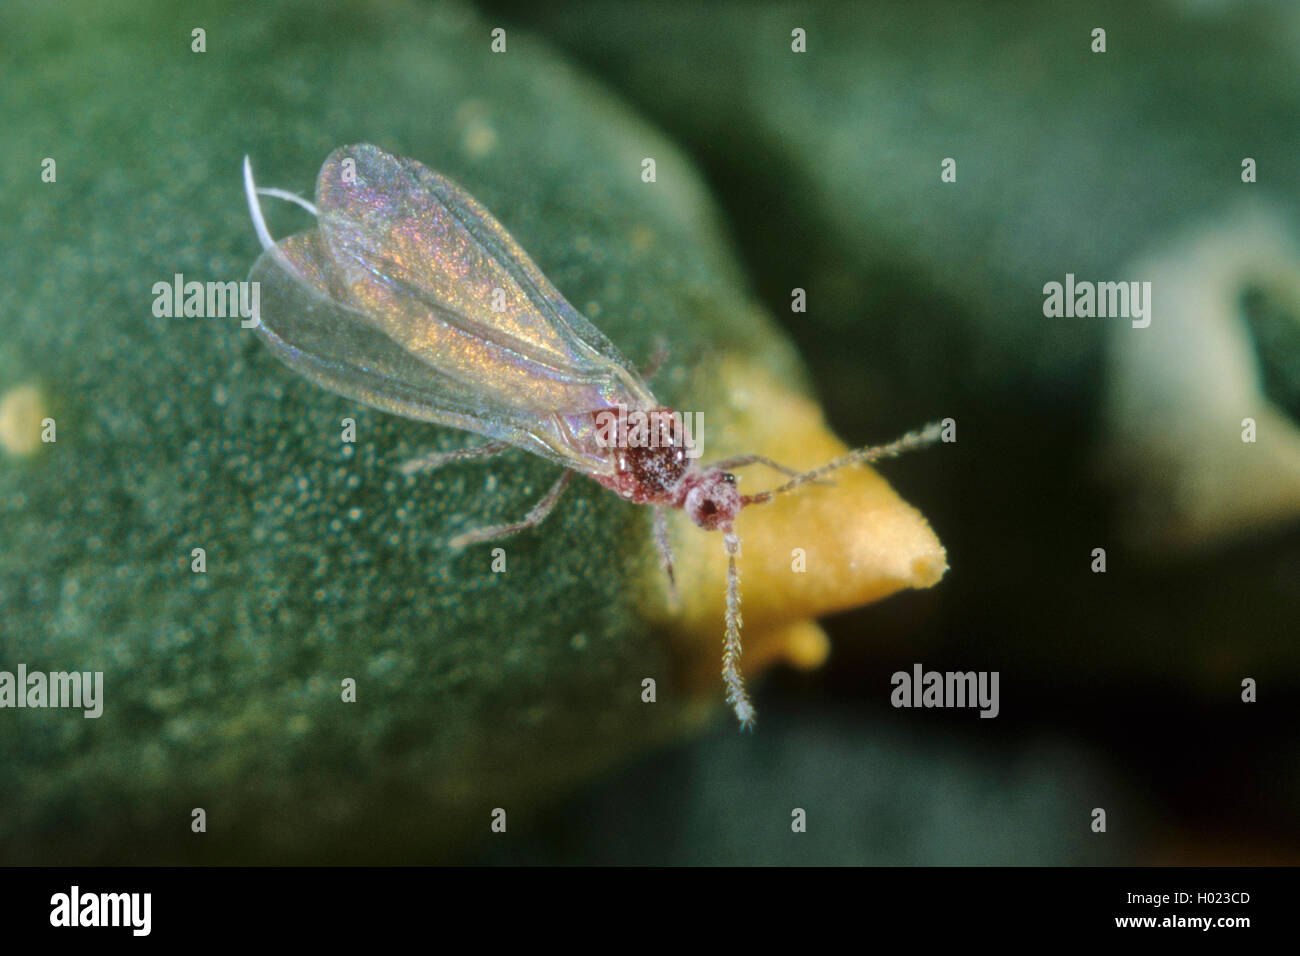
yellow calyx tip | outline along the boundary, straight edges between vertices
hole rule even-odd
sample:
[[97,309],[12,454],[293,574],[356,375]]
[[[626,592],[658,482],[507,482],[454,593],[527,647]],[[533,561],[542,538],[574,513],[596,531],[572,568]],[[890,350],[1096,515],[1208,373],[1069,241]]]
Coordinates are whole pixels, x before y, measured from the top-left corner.
[[[905,588],[932,588],[948,570],[946,551],[924,517],[897,494],[880,474],[868,466],[849,466],[830,475],[833,485],[811,484],[773,500],[743,509],[734,527],[741,540],[740,570],[745,678],[750,679],[771,662],[782,659],[803,670],[820,666],[829,655],[829,640],[814,618],[876,601]],[[761,368],[733,358],[722,363],[726,393],[736,397],[726,448],[709,447],[704,461],[747,452],[758,453],[794,469],[811,469],[844,454],[847,447],[829,431],[815,402],[792,391]],[[684,515],[676,514],[671,530],[682,603],[682,616],[670,618],[662,601],[664,620],[680,629],[691,675],[698,675],[701,690],[718,691],[718,651],[723,630],[727,562],[719,536],[695,528]],[[762,465],[749,465],[738,473],[743,492],[752,493],[777,486],[786,479]],[[918,454],[942,455],[943,445]]]

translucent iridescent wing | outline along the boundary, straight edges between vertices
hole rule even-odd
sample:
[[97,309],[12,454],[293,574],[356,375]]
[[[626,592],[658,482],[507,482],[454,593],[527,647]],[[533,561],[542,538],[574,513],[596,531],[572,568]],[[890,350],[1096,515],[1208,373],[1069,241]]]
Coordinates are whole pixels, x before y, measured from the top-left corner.
[[[659,403],[607,338],[569,305],[507,232],[480,204],[454,184],[414,160],[392,156],[370,144],[337,149],[324,163],[317,182],[318,229],[277,242],[257,260],[249,277],[261,283],[260,335],[275,354],[289,366],[330,391],[405,417],[448,425],[512,443],[571,468],[594,474],[612,474],[609,451],[596,443],[591,411],[620,405],[648,410]],[[264,244],[269,240],[254,209]]]

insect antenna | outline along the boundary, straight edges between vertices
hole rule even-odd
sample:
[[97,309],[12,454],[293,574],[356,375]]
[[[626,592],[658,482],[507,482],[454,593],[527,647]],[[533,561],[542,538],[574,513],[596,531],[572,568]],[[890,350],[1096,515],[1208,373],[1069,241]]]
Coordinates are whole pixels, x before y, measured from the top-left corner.
[[817,468],[799,475],[783,485],[767,491],[741,497],[742,507],[765,502],[796,489],[805,484],[818,481],[834,471],[852,464],[862,464],[895,457],[907,452],[923,448],[939,440],[943,429],[943,422],[934,422],[921,429],[908,433],[895,441],[884,445],[860,448]]
[[724,544],[728,559],[728,580],[726,602],[726,634],[724,640],[722,675],[726,689],[726,700],[732,707],[743,729],[752,729],[756,718],[756,712],[746,692],[740,667],[742,650],[740,633],[742,624],[740,584],[737,560],[740,552],[739,536],[733,531],[725,531]]

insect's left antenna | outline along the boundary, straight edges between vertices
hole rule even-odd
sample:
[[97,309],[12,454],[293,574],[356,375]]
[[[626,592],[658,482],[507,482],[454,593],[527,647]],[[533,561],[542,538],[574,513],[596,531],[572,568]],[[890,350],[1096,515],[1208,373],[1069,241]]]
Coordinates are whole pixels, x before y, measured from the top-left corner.
[[267,228],[257,196],[257,190],[253,178],[250,159],[245,154],[243,168],[244,182],[249,209],[257,235],[262,246],[266,250],[274,249],[275,243]]
[[923,448],[939,440],[943,431],[943,421],[932,423],[919,430],[911,432],[888,444],[857,449],[816,469],[799,475],[787,483],[769,491],[742,496],[742,507],[765,502],[796,489],[805,484],[818,481],[837,469],[853,464],[863,464],[898,456],[907,452]]

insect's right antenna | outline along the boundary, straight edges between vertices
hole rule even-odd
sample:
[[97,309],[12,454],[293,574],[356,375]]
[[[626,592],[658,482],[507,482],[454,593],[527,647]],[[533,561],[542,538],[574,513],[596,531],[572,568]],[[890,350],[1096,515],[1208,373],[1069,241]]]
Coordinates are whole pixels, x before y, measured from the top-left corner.
[[785,484],[765,492],[742,496],[742,507],[765,502],[796,489],[805,484],[817,481],[833,471],[851,464],[861,464],[899,456],[904,453],[926,447],[940,439],[944,427],[941,421],[932,423],[919,430],[911,432],[888,444],[857,449],[816,469],[801,474]]
[[724,645],[722,673],[726,690],[726,699],[732,707],[743,729],[752,729],[756,716],[756,712],[746,693],[740,667],[740,661],[742,650],[740,634],[742,623],[740,586],[737,562],[740,546],[739,538],[734,531],[725,531],[724,544],[728,559],[728,582],[726,600],[726,631]]

